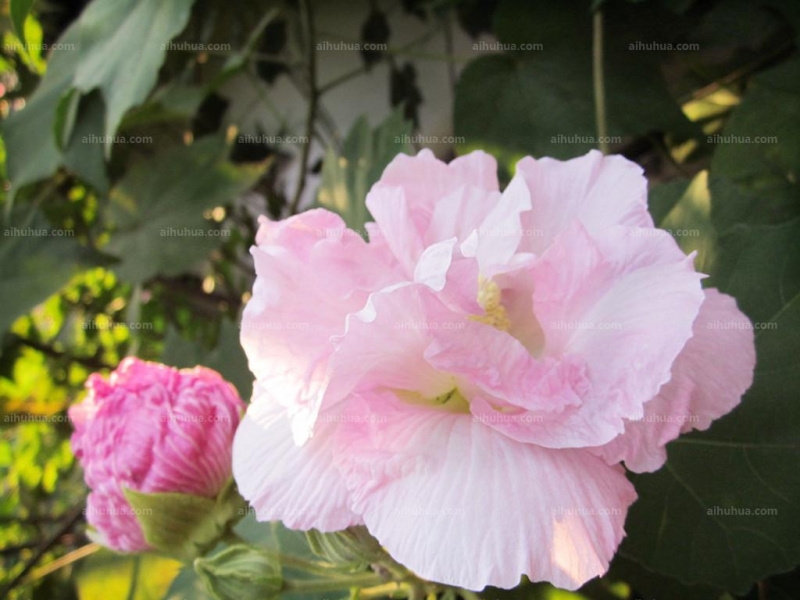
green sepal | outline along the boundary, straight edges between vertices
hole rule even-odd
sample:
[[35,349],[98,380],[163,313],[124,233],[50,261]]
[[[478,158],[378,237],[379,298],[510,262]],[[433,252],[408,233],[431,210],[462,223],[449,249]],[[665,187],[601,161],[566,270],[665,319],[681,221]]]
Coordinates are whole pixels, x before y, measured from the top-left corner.
[[200,556],[215,546],[218,542],[244,513],[245,501],[238,495],[232,478],[220,492],[216,499],[180,493],[144,493],[125,488],[123,492],[142,528],[145,540],[153,549],[181,560],[188,560]]
[[196,558],[193,566],[209,592],[216,600],[266,600],[277,596],[283,587],[280,566],[267,554],[247,545],[238,544],[228,547],[210,558]]

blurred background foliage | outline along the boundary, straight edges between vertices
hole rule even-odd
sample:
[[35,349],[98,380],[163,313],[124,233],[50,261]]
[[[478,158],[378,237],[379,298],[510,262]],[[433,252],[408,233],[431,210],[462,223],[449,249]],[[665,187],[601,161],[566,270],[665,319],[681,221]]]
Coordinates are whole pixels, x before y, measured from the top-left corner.
[[[794,0],[644,0],[640,1],[386,0],[350,2],[214,0],[4,0],[0,5],[0,116],[3,120],[0,150],[0,469],[0,596],[51,600],[205,598],[192,570],[158,556],[122,557],[100,550],[85,537],[83,477],[71,454],[66,408],[80,399],[87,375],[108,371],[129,353],[179,366],[202,364],[217,369],[248,399],[252,382],[238,340],[238,320],[255,276],[249,256],[260,214],[281,218],[315,204],[337,210],[355,230],[369,220],[363,197],[393,155],[429,146],[444,159],[481,147],[497,156],[504,182],[521,155],[575,157],[596,146],[592,59],[592,12],[602,11],[609,148],[642,165],[650,181],[650,207],[656,222],[673,233],[714,286],[732,294],[759,328],[757,378],[741,407],[706,431],[671,443],[668,464],[656,474],[632,476],[640,497],[626,521],[628,536],[608,575],[573,594],[535,583],[481,594],[489,600],[800,598],[800,427],[800,198],[797,179],[800,165],[800,4]],[[306,554],[310,551],[291,531],[253,527],[249,516],[240,526],[242,536],[257,534]],[[774,510],[772,516],[708,516],[714,506]],[[354,49],[356,43],[384,44],[384,50]]]

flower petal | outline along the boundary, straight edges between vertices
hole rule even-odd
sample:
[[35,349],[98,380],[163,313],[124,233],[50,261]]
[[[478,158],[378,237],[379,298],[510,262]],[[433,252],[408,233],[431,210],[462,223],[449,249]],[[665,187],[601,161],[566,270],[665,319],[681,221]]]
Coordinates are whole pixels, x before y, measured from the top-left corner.
[[256,395],[236,433],[233,448],[233,473],[240,493],[251,504],[259,521],[281,520],[288,528],[307,530],[313,528],[323,532],[340,530],[361,522],[359,517],[350,510],[348,493],[341,477],[332,463],[331,444],[335,423],[320,423],[312,439],[300,447],[295,444],[286,410],[262,388],[256,388]]
[[613,225],[624,225],[632,227],[653,228],[653,222],[647,210],[647,183],[640,166],[620,156],[603,156],[599,151],[594,150],[581,157],[565,161],[548,158],[534,159],[528,156],[517,162],[517,171],[524,179],[530,191],[533,209],[523,217],[526,230],[536,231],[537,235],[526,237],[524,247],[526,251],[540,254],[549,246],[560,232],[577,218],[591,234]]
[[661,389],[656,397],[646,403],[644,419],[626,423],[625,432],[598,450],[609,464],[625,461],[627,468],[636,472],[654,472],[663,465],[667,458],[665,445],[680,435],[693,429],[704,430],[709,428],[712,421],[728,413],[739,404],[742,396],[752,383],[755,360],[754,336],[750,320],[737,309],[735,299],[712,289],[706,289],[704,302],[692,329],[694,333],[674,363],[671,378]]
[[327,360],[333,350],[329,338],[344,331],[346,315],[361,309],[370,293],[404,277],[361,237],[347,231],[340,217],[318,208],[277,223],[264,220],[258,237],[260,244],[252,249],[257,274],[252,297],[245,307],[241,328],[241,342],[248,357],[250,368],[260,383],[268,388],[279,402],[292,408],[290,417],[298,419],[298,432],[303,429],[303,424],[316,413],[326,381]]
[[[338,462],[351,491],[354,509],[363,514],[365,524],[394,558],[424,578],[476,590],[488,585],[510,588],[518,584],[523,573],[535,581],[545,580],[566,589],[576,589],[586,581],[604,573],[624,534],[623,522],[636,493],[619,468],[611,467],[581,450],[552,450],[515,442],[467,415],[404,405],[384,394],[365,398],[355,410],[363,417],[346,423],[339,435]],[[363,418],[371,410],[373,418]]]

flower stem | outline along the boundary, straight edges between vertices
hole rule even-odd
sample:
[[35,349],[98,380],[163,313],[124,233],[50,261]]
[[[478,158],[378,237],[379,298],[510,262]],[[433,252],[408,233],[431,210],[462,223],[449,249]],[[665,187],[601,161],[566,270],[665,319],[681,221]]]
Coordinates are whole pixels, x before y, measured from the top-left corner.
[[593,15],[593,80],[596,126],[598,138],[598,148],[604,154],[608,153],[607,123],[603,61],[603,16],[602,9],[598,8]]
[[284,590],[290,592],[304,592],[306,593],[345,590],[355,587],[373,587],[385,583],[379,576],[371,573],[360,573],[344,577],[306,581],[289,579],[284,581]]

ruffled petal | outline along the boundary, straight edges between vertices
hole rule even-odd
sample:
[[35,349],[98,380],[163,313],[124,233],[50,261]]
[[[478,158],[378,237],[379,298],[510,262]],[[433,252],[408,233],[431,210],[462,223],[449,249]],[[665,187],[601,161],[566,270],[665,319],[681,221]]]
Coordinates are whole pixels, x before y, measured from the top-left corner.
[[330,338],[344,331],[346,316],[361,309],[370,293],[404,278],[394,265],[386,262],[384,252],[372,252],[372,246],[358,236],[347,231],[341,218],[325,210],[312,210],[280,222],[263,221],[258,237],[260,244],[252,249],[257,274],[252,297],[245,307],[241,328],[241,342],[248,357],[250,369],[262,385],[268,388],[278,401],[291,409],[290,416],[305,422],[316,412],[326,383],[327,360],[333,350]]
[[281,520],[288,528],[307,530],[313,528],[324,532],[340,530],[362,521],[350,508],[349,497],[343,480],[332,463],[332,437],[336,427],[335,421],[318,423],[314,437],[301,447],[295,444],[286,410],[263,389],[256,389],[256,395],[236,433],[233,448],[233,472],[239,491],[252,507],[259,521]]
[[536,233],[524,239],[523,249],[540,255],[560,233],[576,218],[591,233],[599,233],[608,226],[621,225],[637,228],[653,228],[653,222],[647,210],[647,182],[640,166],[620,156],[603,156],[599,151],[594,150],[581,157],[565,161],[548,158],[534,159],[528,156],[517,162],[517,173],[523,177],[530,191],[533,209],[523,217],[525,229]]
[[354,401],[352,408],[360,418],[346,423],[340,432],[337,462],[351,491],[354,508],[362,514],[366,525],[393,557],[424,578],[476,590],[488,585],[509,588],[518,584],[523,573],[535,581],[549,581],[562,588],[576,589],[589,579],[604,573],[624,534],[624,518],[636,494],[620,468],[610,467],[586,452],[578,450],[555,451],[513,441],[467,415],[403,405],[384,394],[364,398],[360,405]]
[[742,396],[752,383],[755,363],[754,335],[750,321],[737,307],[734,299],[713,289],[706,289],[705,299],[693,328],[693,335],[673,365],[671,379],[661,389],[656,397],[646,403],[644,419],[626,423],[625,432],[597,451],[610,465],[624,460],[627,468],[636,472],[651,472],[661,467],[666,460],[666,444],[691,429],[706,430],[715,419],[728,413],[739,404]]

